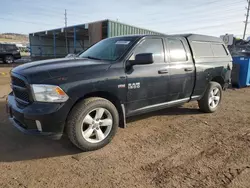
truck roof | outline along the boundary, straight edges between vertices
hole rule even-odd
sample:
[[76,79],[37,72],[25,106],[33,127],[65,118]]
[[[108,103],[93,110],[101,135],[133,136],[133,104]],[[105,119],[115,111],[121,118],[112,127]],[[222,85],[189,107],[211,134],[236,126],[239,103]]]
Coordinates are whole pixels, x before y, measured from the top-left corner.
[[190,41],[196,41],[211,42],[223,42],[221,38],[212,36],[205,35],[195,34],[182,34],[180,35],[169,35],[172,36],[181,36],[186,38]]
[[131,36],[137,37],[154,36],[158,36],[169,37],[167,36],[172,37],[183,37],[187,38],[189,42],[194,41],[210,42],[214,42],[223,43],[222,39],[218,37],[210,36],[206,35],[194,34],[183,34],[167,35],[153,35],[143,34],[141,35],[133,35],[117,36],[118,37],[124,37],[128,36],[132,37]]

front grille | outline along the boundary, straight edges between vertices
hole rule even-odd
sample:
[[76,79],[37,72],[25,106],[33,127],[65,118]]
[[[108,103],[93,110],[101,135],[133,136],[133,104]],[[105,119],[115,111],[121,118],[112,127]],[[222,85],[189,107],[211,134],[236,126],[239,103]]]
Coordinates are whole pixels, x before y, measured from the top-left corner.
[[25,82],[19,78],[13,76],[11,77],[12,81],[12,84],[20,87],[24,87],[25,89],[26,85]]
[[26,106],[31,102],[30,99],[30,93],[26,83],[25,80],[19,77],[13,75],[11,76],[12,86],[13,91],[17,104],[21,107]]
[[28,104],[29,100],[29,95],[27,91],[21,91],[17,89],[13,89],[14,94],[16,98],[21,99],[23,101],[27,102]]

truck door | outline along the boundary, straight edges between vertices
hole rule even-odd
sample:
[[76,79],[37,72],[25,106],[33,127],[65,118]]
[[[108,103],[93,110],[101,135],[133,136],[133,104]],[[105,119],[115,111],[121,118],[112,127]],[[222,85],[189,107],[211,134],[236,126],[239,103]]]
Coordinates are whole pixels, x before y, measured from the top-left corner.
[[187,42],[184,38],[174,37],[168,37],[170,38],[166,38],[167,44],[167,51],[169,59],[169,77],[170,75],[169,82],[170,82],[169,87],[169,99],[172,101],[184,100],[189,99],[192,93],[194,87],[195,75],[195,69],[191,53]]
[[134,60],[135,55],[143,53],[152,53],[154,58],[154,63],[146,65],[135,65],[130,69],[126,72],[127,80],[127,87],[128,91],[127,96],[127,103],[126,107],[128,115],[132,114],[144,109],[149,109],[155,105],[169,101],[168,100],[168,94],[167,96],[168,89],[168,82],[169,78],[168,69],[168,65],[165,61],[165,54],[163,38],[159,37],[147,37],[138,44],[130,55],[131,55],[127,60]]

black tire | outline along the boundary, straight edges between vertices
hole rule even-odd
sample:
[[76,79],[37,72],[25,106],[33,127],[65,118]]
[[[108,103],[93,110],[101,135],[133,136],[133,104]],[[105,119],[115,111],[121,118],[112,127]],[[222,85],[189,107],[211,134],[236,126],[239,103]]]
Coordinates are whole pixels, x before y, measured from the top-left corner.
[[4,58],[4,63],[9,64],[15,63],[14,62],[14,57],[11,55],[6,55]]
[[[103,98],[96,97],[92,97],[84,100],[76,104],[76,105],[71,111],[67,120],[66,131],[68,135],[69,138],[73,144],[79,148],[84,151],[91,151],[99,149],[103,147],[109,143],[112,139],[116,133],[119,125],[119,115],[117,110],[115,106],[109,101]],[[113,120],[113,124],[111,129],[109,133],[104,140],[101,141],[97,143],[92,143],[87,141],[84,137],[82,133],[82,126],[84,119],[92,110],[96,109],[98,108],[104,108],[108,110],[109,111],[111,115]]]
[[[206,90],[204,95],[203,96],[198,102],[199,107],[201,111],[207,113],[211,113],[215,112],[218,108],[222,98],[222,88],[220,84],[216,82],[210,82]],[[219,90],[218,92],[218,96],[220,97],[218,102],[216,106],[214,107],[212,107],[209,103],[209,99],[211,95],[211,92],[215,89],[217,88]]]

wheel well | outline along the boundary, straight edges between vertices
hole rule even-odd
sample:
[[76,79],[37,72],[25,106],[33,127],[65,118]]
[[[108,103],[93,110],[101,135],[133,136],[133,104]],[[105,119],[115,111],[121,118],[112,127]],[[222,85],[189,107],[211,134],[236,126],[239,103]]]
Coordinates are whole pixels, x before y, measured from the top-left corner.
[[225,83],[224,79],[220,76],[216,76],[218,77],[214,77],[211,81],[213,81],[219,83],[223,89]]
[[99,91],[97,92],[93,92],[86,95],[82,98],[81,98],[78,100],[77,101],[74,105],[74,107],[77,102],[78,104],[78,102],[90,97],[100,97],[108,100],[116,106],[114,107],[116,107],[119,114],[120,121],[119,125],[121,128],[125,128],[126,125],[125,124],[124,117],[125,119],[124,115],[120,100],[114,95],[108,92]]
[[5,60],[6,57],[9,56],[11,56],[14,60],[14,58],[13,54],[4,54],[2,59]]

